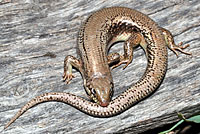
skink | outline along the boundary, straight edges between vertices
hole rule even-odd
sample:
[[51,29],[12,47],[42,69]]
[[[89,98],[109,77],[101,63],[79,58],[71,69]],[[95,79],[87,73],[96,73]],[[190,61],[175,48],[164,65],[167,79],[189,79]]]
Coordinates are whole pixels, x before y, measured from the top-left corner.
[[[21,115],[30,108],[42,102],[53,101],[58,101],[66,103],[89,115],[99,117],[111,117],[123,112],[145,97],[152,93],[161,83],[165,75],[167,68],[167,46],[177,55],[177,50],[185,54],[192,54],[185,52],[182,50],[190,45],[182,46],[182,42],[176,45],[170,32],[165,29],[160,27],[151,19],[147,16],[135,10],[123,7],[112,7],[110,8],[105,8],[96,12],[89,17],[80,29],[78,37],[78,46],[80,58],[78,59],[72,56],[66,56],[64,63],[64,73],[63,78],[68,83],[72,80],[73,76],[72,71],[72,67],[76,68],[81,72],[84,82],[84,86],[87,93],[94,102],[91,102],[70,93],[46,93],[35,98],[28,102],[8,123],[5,127],[6,128],[12,123]],[[113,92],[113,83],[110,68],[114,68],[122,64],[126,64],[124,68],[130,64],[133,58],[133,49],[139,45],[144,49],[148,63],[144,74],[140,80],[131,86],[119,96],[112,100],[111,99]],[[108,54],[108,51],[112,44],[119,41],[125,41],[124,48],[124,54],[114,53]]]

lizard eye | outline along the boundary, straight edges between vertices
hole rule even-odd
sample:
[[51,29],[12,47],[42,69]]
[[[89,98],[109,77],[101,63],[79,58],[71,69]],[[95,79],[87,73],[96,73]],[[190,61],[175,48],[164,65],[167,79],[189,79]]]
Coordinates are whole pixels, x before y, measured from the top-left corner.
[[93,95],[96,95],[96,91],[93,87],[91,90],[91,91]]

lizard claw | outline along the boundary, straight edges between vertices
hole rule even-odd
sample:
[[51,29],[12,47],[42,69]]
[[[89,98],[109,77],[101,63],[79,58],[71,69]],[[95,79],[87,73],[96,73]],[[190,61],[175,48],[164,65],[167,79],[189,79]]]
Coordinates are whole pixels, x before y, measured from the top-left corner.
[[123,63],[121,62],[117,63],[119,64],[113,65],[111,66],[111,70],[112,70],[117,67],[121,65]]
[[183,49],[187,48],[188,46],[189,48],[189,44],[188,44],[184,46],[183,47],[183,42],[180,42],[179,44],[172,47],[171,50],[176,54],[177,58],[178,56],[177,50],[181,52],[182,53],[189,55],[191,55],[191,53],[183,51]]
[[127,64],[123,66],[123,71],[131,62],[130,63],[129,61],[125,63]]
[[70,81],[75,77],[71,72],[70,74],[64,73],[63,78],[64,82],[65,80],[67,84],[70,84]]

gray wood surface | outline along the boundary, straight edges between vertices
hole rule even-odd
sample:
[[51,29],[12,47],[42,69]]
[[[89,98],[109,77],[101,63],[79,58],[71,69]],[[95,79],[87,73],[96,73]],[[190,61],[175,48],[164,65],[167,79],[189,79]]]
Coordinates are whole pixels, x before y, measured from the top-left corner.
[[[192,52],[192,56],[181,54],[178,59],[173,52],[169,51],[169,61],[167,74],[162,84],[154,94],[142,101],[125,112],[117,116],[109,118],[95,118],[87,115],[70,106],[63,103],[53,102],[44,103],[36,106],[29,110],[24,114],[6,130],[1,133],[8,134],[12,133],[19,134],[24,134],[43,133],[47,134],[80,133],[115,133],[119,132],[130,133],[138,133],[177,121],[178,119],[176,112],[182,112],[186,117],[200,111],[200,12],[200,0],[171,0],[167,1],[161,0],[101,0],[97,1],[93,0],[6,0],[0,0],[0,99],[0,129],[3,129],[4,126],[19,109],[31,99],[43,93],[50,92],[69,92],[87,98],[86,94],[83,87],[83,82],[79,72],[74,70],[75,77],[69,86],[62,81],[63,65],[63,61],[66,55],[71,55],[76,56],[76,45],[77,33],[82,22],[93,12],[104,7],[119,6],[124,6],[139,10],[143,13],[147,14],[161,26],[169,30],[173,33],[176,43],[182,41],[186,44],[190,44],[186,51]],[[141,48],[137,48],[134,53],[134,62],[123,71],[121,66],[112,71],[115,87],[115,97],[125,90],[130,84],[135,82],[143,75],[146,65],[146,61],[144,53]],[[118,51],[122,52],[122,45],[120,44],[113,47],[111,51]]]

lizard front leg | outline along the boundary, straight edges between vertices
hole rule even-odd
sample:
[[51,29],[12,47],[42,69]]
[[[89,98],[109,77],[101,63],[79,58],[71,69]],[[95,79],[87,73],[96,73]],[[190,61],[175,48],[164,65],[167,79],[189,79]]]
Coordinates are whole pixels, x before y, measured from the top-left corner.
[[72,67],[74,67],[80,71],[82,75],[83,73],[82,64],[81,60],[74,57],[70,55],[66,56],[66,57],[64,61],[64,72],[63,76],[64,82],[65,80],[68,85],[72,79],[73,77],[74,79],[74,75],[72,73]]
[[124,69],[132,62],[133,58],[133,52],[134,48],[138,46],[139,45],[141,45],[144,49],[145,51],[146,49],[145,50],[146,46],[146,42],[144,38],[141,34],[142,33],[137,32],[133,32],[129,39],[126,42],[125,40],[124,49],[124,54],[122,55],[120,55],[119,60],[120,61],[116,64],[112,66],[112,69],[117,67],[121,65],[122,64],[127,64],[122,68]]
[[116,52],[114,53],[110,53],[107,57],[109,66],[112,68],[113,64],[118,63],[120,60],[120,54]]

